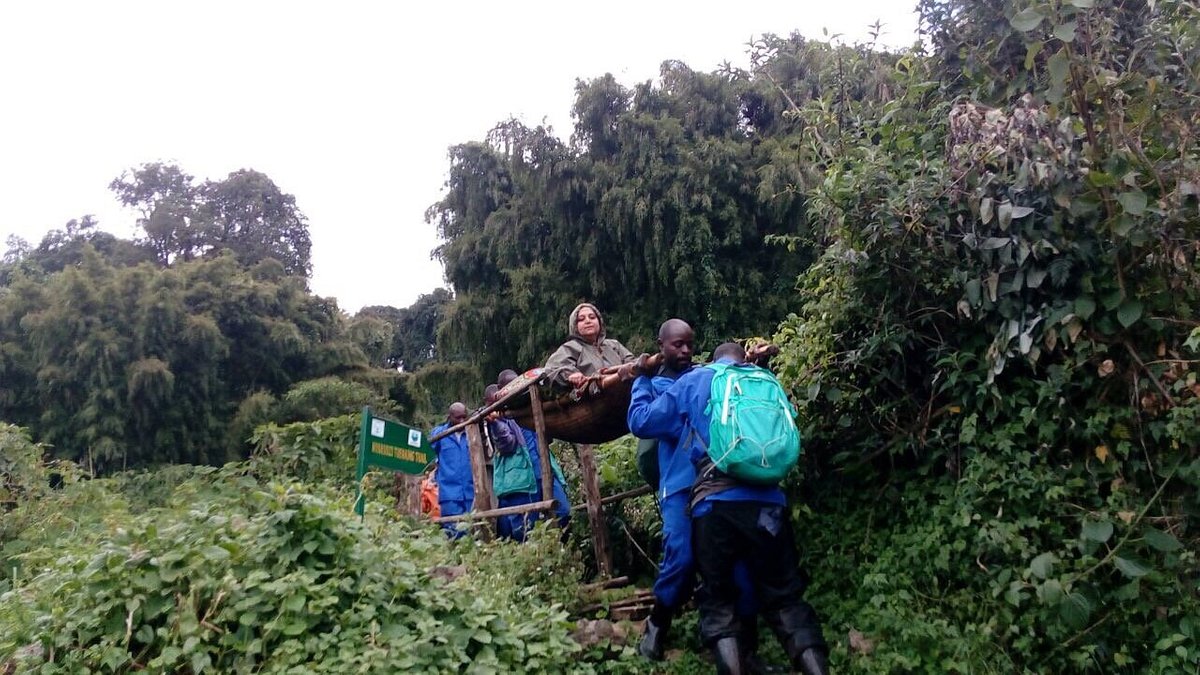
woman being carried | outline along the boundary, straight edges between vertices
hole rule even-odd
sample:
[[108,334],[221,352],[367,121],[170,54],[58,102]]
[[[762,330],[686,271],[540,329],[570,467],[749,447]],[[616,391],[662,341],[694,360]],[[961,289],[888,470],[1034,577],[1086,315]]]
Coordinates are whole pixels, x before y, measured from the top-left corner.
[[553,385],[578,389],[585,385],[589,377],[599,374],[603,368],[620,365],[634,360],[634,355],[616,339],[606,339],[604,322],[597,308],[591,303],[581,303],[570,313],[568,324],[569,339],[552,354],[545,364],[546,374]]

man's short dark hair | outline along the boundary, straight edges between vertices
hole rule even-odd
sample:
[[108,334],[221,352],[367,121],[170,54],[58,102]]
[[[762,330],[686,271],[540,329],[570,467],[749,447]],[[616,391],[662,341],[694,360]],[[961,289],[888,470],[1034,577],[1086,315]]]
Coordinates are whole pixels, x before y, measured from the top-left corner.
[[738,342],[727,342],[718,346],[714,351],[712,357],[714,361],[724,358],[728,358],[732,359],[738,363],[745,363],[746,355],[744,348]]

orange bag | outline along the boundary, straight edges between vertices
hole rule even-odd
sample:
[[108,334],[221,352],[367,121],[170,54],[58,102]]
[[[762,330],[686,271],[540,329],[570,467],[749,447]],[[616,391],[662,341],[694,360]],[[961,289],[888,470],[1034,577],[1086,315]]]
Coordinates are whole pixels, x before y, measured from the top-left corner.
[[436,518],[440,516],[440,508],[438,494],[438,486],[434,479],[432,473],[423,479],[421,483],[420,494],[420,509],[422,514],[427,514],[432,518]]

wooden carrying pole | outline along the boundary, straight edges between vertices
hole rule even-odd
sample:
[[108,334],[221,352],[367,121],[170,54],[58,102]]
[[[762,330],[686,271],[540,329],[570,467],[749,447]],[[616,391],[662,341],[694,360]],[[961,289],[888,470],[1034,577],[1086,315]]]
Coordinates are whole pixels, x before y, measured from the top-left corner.
[[512,400],[517,398],[524,394],[527,390],[531,392],[537,391],[537,381],[531,380],[525,385],[528,389],[519,388],[515,389],[496,401],[472,413],[461,423],[450,427],[430,437],[431,443],[458,431],[478,423],[483,420],[492,412],[501,408],[506,405]]
[[518,515],[550,508],[553,506],[553,500],[549,500],[483,511],[474,511],[470,513],[451,516],[446,516],[433,519],[432,522],[440,524],[480,519],[489,519],[512,515]]

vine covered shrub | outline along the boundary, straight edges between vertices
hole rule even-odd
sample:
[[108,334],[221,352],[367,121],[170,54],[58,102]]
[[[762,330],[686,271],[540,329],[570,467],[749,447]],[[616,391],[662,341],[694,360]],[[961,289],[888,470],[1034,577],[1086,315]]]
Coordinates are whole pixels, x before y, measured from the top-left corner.
[[801,307],[778,330],[780,375],[803,403],[810,481],[797,514],[808,537],[814,601],[842,639],[836,658],[866,673],[917,670],[956,672],[1088,671],[1191,672],[1200,667],[1200,641],[1196,518],[1200,483],[1200,355],[1195,337],[1200,311],[1200,149],[1196,146],[1200,21],[1191,2],[926,0],[920,4],[934,52],[902,56],[883,100],[841,101],[835,94],[792,111],[806,138],[799,161],[825,172],[806,203],[825,253],[800,279]]

